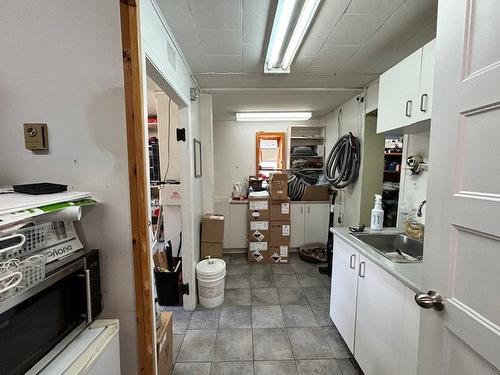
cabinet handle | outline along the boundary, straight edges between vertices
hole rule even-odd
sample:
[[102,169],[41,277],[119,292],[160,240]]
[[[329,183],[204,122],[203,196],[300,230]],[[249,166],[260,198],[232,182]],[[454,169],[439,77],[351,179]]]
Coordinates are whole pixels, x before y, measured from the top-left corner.
[[363,260],[363,262],[360,262],[359,271],[359,277],[360,277],[364,278],[365,276],[365,270],[366,264]]
[[303,211],[303,206],[301,206],[300,208],[300,212],[302,215]]
[[406,103],[405,114],[407,117],[411,117],[411,108],[412,100],[408,100]]
[[[421,96],[420,105],[420,109],[422,112],[426,112],[427,110],[428,94],[422,94]],[[424,101],[425,103],[425,108],[424,105]]]
[[310,214],[310,206],[307,206],[307,213]]
[[353,253],[350,257],[349,266],[351,269],[355,269],[355,261],[356,255],[354,254]]

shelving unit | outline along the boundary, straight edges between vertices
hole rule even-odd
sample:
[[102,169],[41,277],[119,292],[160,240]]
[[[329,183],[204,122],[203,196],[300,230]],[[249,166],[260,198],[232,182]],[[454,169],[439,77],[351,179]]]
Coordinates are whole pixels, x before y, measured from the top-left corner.
[[[323,168],[325,149],[324,150],[325,136],[325,130],[324,126],[314,125],[290,125],[288,133],[287,151],[289,156],[287,162],[287,170],[292,171],[321,171]],[[311,154],[299,155],[301,154],[294,153],[295,147],[306,146],[311,148]],[[299,161],[301,160],[305,161],[302,163]]]
[[[388,182],[399,184],[400,180],[402,165],[402,152],[390,152],[386,149],[384,154],[385,164],[383,175],[383,179],[384,183]],[[382,193],[384,212],[384,227],[392,227],[396,226],[397,214],[398,208],[399,188],[397,189],[384,189]],[[388,164],[395,162],[400,166],[397,170],[388,169]]]

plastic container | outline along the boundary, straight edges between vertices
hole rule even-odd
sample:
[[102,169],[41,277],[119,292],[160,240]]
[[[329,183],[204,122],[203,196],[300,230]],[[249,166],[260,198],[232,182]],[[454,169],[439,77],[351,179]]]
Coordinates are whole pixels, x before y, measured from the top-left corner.
[[207,256],[207,259],[200,261],[196,266],[196,275],[198,282],[198,287],[199,301],[202,306],[206,308],[213,308],[221,305],[224,299],[224,291],[226,271],[226,265],[224,261],[220,259],[213,259]]
[[375,194],[375,203],[374,207],[371,212],[371,224],[370,226],[372,230],[381,231],[383,228],[384,210],[383,212],[382,205],[382,196],[378,194]]

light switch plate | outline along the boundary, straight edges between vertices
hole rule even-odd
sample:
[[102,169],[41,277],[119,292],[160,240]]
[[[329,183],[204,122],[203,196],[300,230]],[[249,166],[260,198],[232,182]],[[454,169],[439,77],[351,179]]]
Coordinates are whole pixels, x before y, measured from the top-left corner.
[[48,150],[48,129],[47,124],[41,123],[24,123],[24,128],[25,148],[29,150]]

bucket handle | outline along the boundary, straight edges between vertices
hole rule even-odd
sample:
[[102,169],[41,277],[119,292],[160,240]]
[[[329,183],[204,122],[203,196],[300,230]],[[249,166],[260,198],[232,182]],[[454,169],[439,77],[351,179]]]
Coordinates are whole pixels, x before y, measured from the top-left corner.
[[207,259],[208,259],[208,263],[211,264],[215,263],[214,260],[212,260],[210,255],[209,255],[204,258]]

